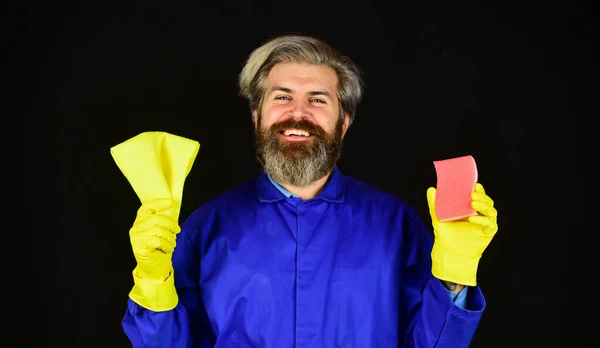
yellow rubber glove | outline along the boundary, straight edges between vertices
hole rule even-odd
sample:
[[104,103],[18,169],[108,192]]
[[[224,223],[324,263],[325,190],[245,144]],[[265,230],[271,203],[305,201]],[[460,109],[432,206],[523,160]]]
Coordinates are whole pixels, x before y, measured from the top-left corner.
[[427,191],[427,199],[433,227],[434,237],[434,243],[431,254],[432,260],[432,274],[439,279],[469,286],[477,285],[476,276],[480,258],[498,230],[497,219],[497,211],[494,207],[494,201],[486,194],[482,185],[477,183],[471,195],[472,201],[471,205],[480,215],[472,216],[460,221],[442,222],[437,219],[435,212],[435,204],[436,188],[430,187]]
[[135,221],[129,232],[132,248],[137,264],[133,272],[134,285],[128,297],[141,306],[156,312],[170,310],[178,304],[178,298],[174,283],[172,256],[176,243],[176,234],[181,231],[178,223],[185,180],[191,169],[200,147],[198,142],[164,132],[145,132],[111,148],[111,153],[117,165],[131,185],[141,202]]

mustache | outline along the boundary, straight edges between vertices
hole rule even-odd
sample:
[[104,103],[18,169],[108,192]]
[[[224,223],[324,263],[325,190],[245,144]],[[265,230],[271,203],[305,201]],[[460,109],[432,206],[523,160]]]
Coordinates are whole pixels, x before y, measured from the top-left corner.
[[274,124],[270,127],[269,132],[276,134],[280,133],[286,129],[290,129],[292,128],[305,131],[316,137],[322,137],[327,134],[325,130],[319,126],[305,119],[298,120],[292,119],[288,119],[281,122]]

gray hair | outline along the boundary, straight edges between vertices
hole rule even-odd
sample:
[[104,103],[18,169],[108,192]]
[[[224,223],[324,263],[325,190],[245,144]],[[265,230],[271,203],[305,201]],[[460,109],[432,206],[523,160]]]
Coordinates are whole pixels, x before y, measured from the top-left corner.
[[354,120],[355,114],[363,92],[363,83],[360,70],[349,57],[343,55],[327,43],[315,37],[289,34],[276,37],[271,39],[253,51],[249,57],[239,76],[240,94],[249,101],[251,108],[260,110],[268,84],[268,76],[271,69],[278,63],[304,63],[312,65],[323,65],[331,67],[336,73],[338,80],[338,84],[336,93],[340,104],[340,115],[343,119],[345,114],[349,114],[350,124]]

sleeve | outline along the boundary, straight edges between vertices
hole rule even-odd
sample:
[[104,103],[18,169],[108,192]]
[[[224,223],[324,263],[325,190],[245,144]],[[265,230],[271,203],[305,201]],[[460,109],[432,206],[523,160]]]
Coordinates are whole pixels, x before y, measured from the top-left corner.
[[432,347],[440,348],[445,347],[468,347],[478,326],[486,304],[481,290],[478,286],[468,287],[457,297],[456,301],[464,300],[465,304],[462,309],[449,295],[448,290],[431,274],[431,259],[430,255],[433,244],[433,238],[416,213],[405,231],[406,236],[403,243],[403,252],[406,256],[403,270],[402,281],[399,337],[402,339],[401,347],[427,348]]
[[162,312],[153,312],[128,299],[128,306],[122,322],[122,326],[133,347],[175,347],[180,348],[203,347],[213,347],[213,334],[201,299],[198,281],[200,262],[189,234],[183,227],[177,238],[177,243],[173,256],[173,264],[175,281],[179,302],[173,310]]

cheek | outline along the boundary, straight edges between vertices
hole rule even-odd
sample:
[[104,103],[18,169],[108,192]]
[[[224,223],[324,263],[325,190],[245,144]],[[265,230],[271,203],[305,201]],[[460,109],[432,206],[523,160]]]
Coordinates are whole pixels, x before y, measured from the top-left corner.
[[285,113],[286,109],[281,105],[274,105],[272,106],[267,106],[263,107],[261,115],[261,121],[263,125],[270,125],[274,123]]
[[321,127],[330,132],[334,129],[336,125],[339,121],[339,114],[331,110],[328,110],[324,108],[315,108],[312,113],[316,121]]
[[276,105],[269,105],[264,107],[263,110],[264,114],[268,117],[275,118],[279,117],[284,114],[284,113],[289,111],[289,107],[285,105],[280,105],[274,104]]

